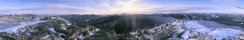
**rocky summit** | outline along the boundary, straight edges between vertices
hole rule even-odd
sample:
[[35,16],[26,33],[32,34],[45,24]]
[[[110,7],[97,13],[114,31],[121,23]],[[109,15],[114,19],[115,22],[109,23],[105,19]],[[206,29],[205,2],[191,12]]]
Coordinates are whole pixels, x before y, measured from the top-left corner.
[[209,14],[203,13],[205,14],[195,13],[172,13],[168,14],[129,14],[107,15],[75,15],[77,14],[69,15],[60,15],[52,16],[36,15],[28,14],[4,15],[0,16],[0,40],[244,40],[244,15],[226,14]]

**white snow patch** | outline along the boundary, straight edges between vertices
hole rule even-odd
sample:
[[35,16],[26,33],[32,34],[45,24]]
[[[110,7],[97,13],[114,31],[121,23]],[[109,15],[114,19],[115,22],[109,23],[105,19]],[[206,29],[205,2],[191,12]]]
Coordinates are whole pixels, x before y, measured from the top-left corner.
[[191,32],[187,31],[181,36],[185,39],[188,39],[190,34],[190,33]]
[[[177,34],[183,32],[185,29],[182,28],[182,23],[178,23],[183,21],[175,21],[171,23],[168,23],[168,24],[162,24],[158,26],[156,26],[150,29],[142,29],[142,30],[137,30],[138,31],[130,32],[131,35],[133,35],[135,38],[138,38],[141,39],[142,37],[148,38],[149,40],[154,40],[156,36],[157,37],[159,35],[168,30],[174,30],[174,31],[171,31],[171,32],[175,32],[175,34]],[[174,35],[171,39],[173,40],[175,39],[175,40],[179,40],[180,39],[180,40],[183,40],[181,38],[177,38],[177,35]],[[167,35],[170,35],[170,34],[167,34]],[[138,36],[138,35],[141,35],[141,36]],[[171,29],[168,29],[171,28]],[[170,25],[168,26],[168,25]],[[175,30],[175,29],[177,29]],[[149,33],[147,34],[147,33]],[[144,33],[145,33],[145,34]],[[176,37],[175,36],[176,36]],[[157,38],[156,39],[157,39]]]
[[44,39],[45,39],[51,36],[52,35],[48,35],[44,37],[41,38]]
[[38,30],[30,30],[30,32],[38,32]]
[[15,33],[19,31],[16,31],[21,28],[27,27],[33,25],[43,22],[46,22],[44,21],[35,21],[33,22],[21,23],[22,24],[14,27],[12,27],[6,28],[2,30],[0,30],[0,32]]
[[67,29],[65,24],[61,24],[61,28],[64,30],[68,30]]
[[186,30],[189,30],[203,33],[208,33],[211,29],[204,26],[200,24],[196,21],[186,21],[184,24],[184,28],[186,28]]
[[244,34],[242,34],[238,37],[241,39],[244,39]]
[[58,33],[53,29],[55,28],[50,28],[49,30],[55,33]]
[[29,33],[27,33],[27,35],[32,35]]
[[66,20],[65,22],[67,23],[65,24],[69,26],[72,25],[72,23]]
[[195,39],[187,39],[190,40],[197,40]]
[[63,38],[61,38],[61,40],[66,40]]
[[78,38],[81,40],[85,39],[84,38],[84,36],[82,34],[77,37]]
[[237,29],[227,28],[209,28],[204,26],[200,24],[196,21],[188,21],[184,22],[185,27],[184,25],[184,27],[186,30],[186,32],[181,36],[185,39],[188,39],[189,38],[189,34],[192,34],[188,32],[190,31],[197,32],[201,34],[211,35],[217,40],[221,40],[228,37],[235,37],[233,38],[238,37],[239,37],[239,36],[243,31]]
[[88,35],[94,35],[95,33],[96,32],[101,30],[99,29],[96,28],[96,29],[88,33],[91,33]]
[[64,33],[60,33],[59,35],[66,35]]
[[240,30],[232,29],[226,28],[224,29],[218,29],[212,30],[209,34],[209,35],[213,35],[216,39],[217,40],[221,40],[228,37],[238,37],[239,35],[242,31]]
[[91,20],[85,20],[87,22]]

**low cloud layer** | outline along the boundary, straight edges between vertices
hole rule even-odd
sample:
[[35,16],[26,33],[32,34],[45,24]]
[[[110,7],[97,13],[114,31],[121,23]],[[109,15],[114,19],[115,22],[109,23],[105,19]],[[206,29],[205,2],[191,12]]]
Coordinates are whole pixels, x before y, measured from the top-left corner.
[[4,14],[2,13],[13,14],[48,14],[52,15],[59,14],[77,14],[83,12],[88,12],[85,10],[81,9],[69,6],[65,6],[55,5],[57,6],[53,6],[41,7],[35,7],[29,8],[15,9],[8,9],[0,10],[1,13]]

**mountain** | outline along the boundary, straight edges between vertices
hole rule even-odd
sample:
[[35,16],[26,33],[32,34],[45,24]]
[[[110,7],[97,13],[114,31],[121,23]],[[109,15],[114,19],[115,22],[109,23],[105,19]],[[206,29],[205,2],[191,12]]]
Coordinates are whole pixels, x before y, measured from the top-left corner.
[[110,15],[75,15],[77,14],[69,15],[45,16],[41,15],[24,14],[12,15],[8,15],[0,16],[0,40],[243,40],[244,38],[244,24],[243,26],[244,21],[242,21],[244,17],[241,13],[241,15],[229,14],[210,14],[202,13],[204,14],[198,13],[171,13],[169,14],[136,14],[132,15],[128,14]]

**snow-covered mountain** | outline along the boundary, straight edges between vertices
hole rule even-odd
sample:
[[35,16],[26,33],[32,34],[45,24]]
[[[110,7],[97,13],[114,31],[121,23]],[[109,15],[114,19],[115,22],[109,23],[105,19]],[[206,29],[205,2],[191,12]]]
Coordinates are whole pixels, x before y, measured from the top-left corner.
[[43,22],[48,21],[46,20],[39,20],[43,17],[39,16],[38,16],[27,14],[25,15],[9,15],[0,17],[0,32],[15,33],[16,33],[18,29],[30,26]]
[[244,29],[243,21],[244,17],[240,15],[218,14],[160,14],[142,15],[144,14],[129,15],[125,14],[121,15],[108,15],[104,16],[96,15],[67,15],[49,16],[45,16],[26,14],[23,14],[19,15],[8,15],[0,16],[0,40],[243,40],[244,38],[244,32],[243,27]]

